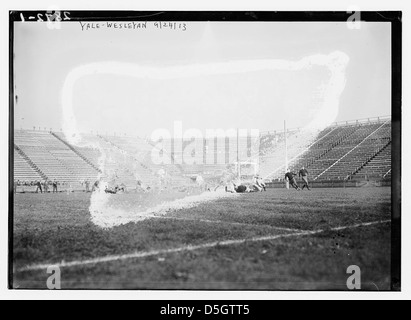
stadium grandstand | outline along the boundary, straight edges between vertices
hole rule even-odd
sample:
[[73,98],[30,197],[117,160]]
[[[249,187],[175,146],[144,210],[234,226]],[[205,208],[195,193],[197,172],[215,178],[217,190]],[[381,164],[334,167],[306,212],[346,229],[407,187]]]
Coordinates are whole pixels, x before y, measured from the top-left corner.
[[[193,182],[193,177],[200,175],[217,184],[224,176],[237,173],[239,167],[241,179],[247,179],[258,173],[267,183],[282,183],[287,167],[296,173],[303,166],[308,170],[311,181],[384,181],[386,186],[391,180],[391,117],[381,117],[333,124],[322,130],[308,130],[298,129],[261,133],[257,144],[249,139],[237,139],[237,148],[230,148],[227,143],[217,143],[217,139],[196,141],[204,151],[202,154],[192,154],[195,163],[189,164],[180,163],[174,160],[181,156],[176,151],[163,148],[158,152],[168,154],[171,159],[170,164],[163,165],[155,164],[151,159],[151,151],[159,146],[148,140],[124,135],[112,135],[86,134],[82,135],[82,146],[74,146],[69,143],[62,132],[34,130],[15,130],[14,135],[14,180],[17,185],[34,186],[37,181],[58,181],[61,186],[60,190],[65,186],[82,190],[86,181],[93,183],[98,179],[103,178],[115,184],[122,184],[130,188],[136,187],[136,182],[148,185],[185,185]],[[211,154],[212,158],[223,157],[223,162],[207,164],[204,159]]]
[[[293,171],[297,171],[303,166],[308,169],[313,180],[321,180],[380,179],[390,179],[391,169],[391,118],[381,117],[374,119],[359,120],[352,122],[337,123],[319,132],[314,140],[307,139],[305,133],[297,129],[287,132],[289,162],[288,167]],[[261,160],[261,172],[271,179],[277,180],[282,178],[285,171],[284,156],[284,133],[276,135],[264,135],[264,141],[270,141],[270,145],[262,148]]]

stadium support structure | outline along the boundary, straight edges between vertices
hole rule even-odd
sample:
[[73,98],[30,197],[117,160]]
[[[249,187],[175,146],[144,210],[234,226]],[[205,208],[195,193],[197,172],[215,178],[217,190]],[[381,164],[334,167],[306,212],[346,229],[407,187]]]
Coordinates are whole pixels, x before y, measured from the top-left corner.
[[[188,178],[183,176],[180,169],[173,165],[172,166],[178,170],[178,174],[173,173],[167,170],[163,172],[163,167],[161,166],[157,168],[160,171],[156,171],[156,166],[148,162],[147,164],[143,162],[130,151],[107,138],[100,135],[97,135],[99,139],[102,139],[103,141],[114,149],[125,155],[143,169],[144,173],[142,176],[140,172],[140,178],[143,182],[153,185],[163,184],[159,180],[167,180],[171,181],[175,185],[181,185],[188,184],[192,181]],[[147,141],[143,142],[151,146]],[[135,138],[140,140],[141,143],[141,138]],[[144,175],[144,178],[141,177]]]
[[[353,172],[347,176],[347,179],[349,179],[358,173],[366,166],[377,156],[383,152],[391,143],[391,140],[390,140],[380,149],[373,155],[369,158],[360,166]],[[389,169],[383,176],[384,179],[391,171],[391,169]]]
[[368,139],[381,129],[384,125],[391,121],[392,120],[387,120],[375,130],[366,137],[359,143],[350,150],[339,159],[332,164],[332,165],[327,168],[312,180],[316,180],[319,178],[328,171],[336,165],[346,157],[350,154],[361,145]]
[[100,173],[102,173],[102,171],[88,159],[83,155],[74,147],[68,143],[68,142],[61,138],[53,132],[50,132],[51,134],[63,143],[69,148],[76,154],[81,158],[87,163]]
[[[253,175],[256,171],[267,181],[282,181],[286,167],[295,172],[305,165],[312,180],[323,181],[342,180],[346,179],[359,181],[372,180],[389,183],[391,176],[391,118],[385,117],[382,119],[352,122],[332,125],[322,130],[286,129],[286,132],[276,132],[262,134],[254,140],[241,140],[237,142],[237,148],[227,148],[211,149],[207,152],[231,152],[226,159],[230,159],[230,165],[182,165],[183,175],[176,164],[156,165],[150,161],[149,154],[153,146],[149,142],[127,137],[104,137],[97,135],[84,135],[85,140],[95,145],[101,144],[103,150],[107,151],[107,173],[119,173],[119,178],[134,184],[136,179],[156,184],[162,176],[159,172],[165,170],[171,181],[182,185],[197,175],[201,175],[206,179],[218,182],[220,178],[229,175],[238,176],[238,170],[241,165],[241,178]],[[96,168],[101,151],[71,145],[63,136],[56,132],[40,132],[28,130],[20,130],[14,132],[15,178],[26,181],[38,179],[55,179],[63,182],[78,183],[87,179],[94,179],[98,172]],[[238,145],[242,146],[240,153]]]
[[[279,165],[272,171],[269,174],[265,175],[264,180],[268,180],[273,178],[277,176],[281,176],[285,173],[286,169],[290,167],[292,163],[299,159],[314,145],[321,141],[326,135],[318,139],[313,142],[312,133],[310,134],[305,133],[304,131],[301,135],[300,133],[295,134],[296,136],[294,140],[296,140],[295,142],[299,146],[295,148],[290,148],[289,142],[283,144],[288,146],[285,149],[280,148],[277,152],[281,153],[284,149],[285,154],[285,163]],[[298,154],[293,154],[291,159],[287,159],[289,158],[290,149],[294,149],[297,150],[301,149],[302,147],[302,151],[297,153]],[[284,134],[287,135],[287,132]]]
[[143,168],[148,171],[154,176],[156,176],[156,173],[150,168],[146,165],[140,161],[135,157],[131,155],[125,150],[124,150],[108,139],[100,135],[97,136],[104,141],[118,150],[128,155],[135,161]]
[[37,166],[20,148],[15,144],[14,143],[14,147],[15,149],[24,160],[29,164],[31,168],[41,176],[41,178],[46,179],[48,178]]
[[388,175],[390,174],[392,169],[390,169],[387,171],[388,172],[384,174],[383,177],[384,178]]
[[285,140],[284,138],[285,146],[285,168],[287,171],[288,167],[288,154],[287,139],[286,122],[284,119],[284,134]]
[[[163,150],[164,153],[169,155],[171,160],[171,161],[174,165],[180,172],[183,176],[185,173],[185,172],[182,166],[181,165],[176,163],[175,158],[173,153],[169,153],[169,154],[165,151]],[[147,139],[143,141],[151,146],[151,147],[156,148],[155,144],[151,141],[152,140]]]
[[[349,175],[353,175],[358,179],[371,177],[382,179],[390,168],[391,151],[390,147],[380,154],[375,159],[368,163],[391,139],[391,117],[379,117],[374,119],[357,120],[343,123],[336,123],[318,132],[307,132],[298,129],[291,130],[287,129],[286,134],[274,132],[274,134],[267,133],[261,136],[260,165],[261,172],[266,181],[281,181],[285,171],[284,156],[285,151],[284,142],[285,136],[287,136],[287,144],[288,166],[292,171],[299,170],[302,166],[306,167],[313,178],[318,176],[328,168],[340,159],[373,132],[377,130],[368,140],[350,153],[334,166],[323,174],[320,179],[330,180],[335,179],[343,179]],[[361,166],[364,168],[359,173],[355,173]],[[390,173],[384,177],[385,181],[390,178]]]

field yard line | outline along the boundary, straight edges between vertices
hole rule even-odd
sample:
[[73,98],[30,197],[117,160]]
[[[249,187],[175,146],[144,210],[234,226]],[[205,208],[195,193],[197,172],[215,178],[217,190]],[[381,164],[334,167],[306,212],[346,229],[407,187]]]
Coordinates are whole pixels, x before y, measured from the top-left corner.
[[17,270],[17,272],[44,270],[51,266],[60,267],[58,268],[79,266],[124,260],[147,257],[165,254],[176,253],[186,251],[191,251],[222,246],[241,244],[248,242],[269,241],[284,238],[313,235],[328,231],[337,231],[386,223],[391,222],[391,220],[384,220],[380,221],[376,221],[332,228],[309,231],[271,236],[267,236],[244,239],[228,240],[212,242],[193,246],[191,245],[176,248],[160,250],[156,250],[145,252],[137,252],[129,254],[117,255],[113,255],[85,260],[80,260],[69,262],[63,262],[52,264],[44,264],[30,265]]
[[[280,230],[292,232],[297,232],[306,231],[304,230],[279,227],[267,225],[257,224],[234,222],[218,220],[197,219],[191,218],[187,218],[168,216],[161,216],[151,215],[147,217],[159,219],[180,220],[181,221],[191,221],[208,223],[227,224],[244,226],[261,227],[265,227]],[[146,217],[148,216],[143,216]]]

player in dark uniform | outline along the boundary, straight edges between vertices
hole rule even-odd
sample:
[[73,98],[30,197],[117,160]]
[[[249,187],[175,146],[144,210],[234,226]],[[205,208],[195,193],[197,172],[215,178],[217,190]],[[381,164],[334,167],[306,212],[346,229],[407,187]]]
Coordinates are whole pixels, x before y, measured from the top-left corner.
[[55,179],[52,183],[53,191],[53,193],[57,193],[58,191],[58,184],[56,180]]
[[109,188],[107,185],[104,191],[106,192],[104,193],[116,194],[117,191],[112,189],[113,188]]
[[99,190],[100,180],[96,180],[94,184],[93,183],[92,192],[94,192],[95,190]]
[[302,187],[302,191],[306,186],[308,190],[310,190],[308,180],[308,173],[307,168],[306,170],[304,166],[303,166],[299,172],[299,177],[301,177],[303,181],[304,185]]
[[[247,186],[243,184],[237,185],[236,184],[232,182],[233,188],[229,188],[228,186],[225,187],[225,191],[227,192],[234,193],[245,193],[250,192],[250,190]],[[218,187],[214,190],[216,191]]]
[[36,184],[36,189],[35,191],[37,194],[39,189],[41,193],[43,193],[42,188],[41,182],[40,181],[36,181],[35,186]]
[[239,193],[243,193],[247,192],[247,188],[248,190],[247,186],[243,185],[238,185],[240,186],[234,186],[234,188],[235,192]]
[[296,174],[292,172],[289,170],[287,170],[287,173],[285,175],[285,179],[289,181],[290,185],[296,189],[297,190],[301,190],[297,183],[295,179]]

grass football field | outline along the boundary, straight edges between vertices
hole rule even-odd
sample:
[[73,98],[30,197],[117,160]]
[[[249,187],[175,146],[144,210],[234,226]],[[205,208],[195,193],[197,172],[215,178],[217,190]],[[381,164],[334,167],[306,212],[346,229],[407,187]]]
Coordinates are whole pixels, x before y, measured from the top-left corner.
[[[370,187],[366,188],[314,189],[310,191],[300,191],[268,188],[267,192],[244,194],[201,204],[193,208],[170,211],[166,214],[105,229],[92,223],[89,211],[90,194],[84,193],[35,194],[31,193],[15,194],[14,209],[13,260],[13,288],[47,288],[47,266],[56,265],[61,268],[61,289],[175,289],[218,290],[347,290],[347,268],[353,264],[361,268],[361,290],[390,290],[391,230],[391,190],[387,187]],[[117,200],[121,202],[136,198],[136,194],[117,194]]]

